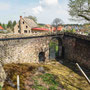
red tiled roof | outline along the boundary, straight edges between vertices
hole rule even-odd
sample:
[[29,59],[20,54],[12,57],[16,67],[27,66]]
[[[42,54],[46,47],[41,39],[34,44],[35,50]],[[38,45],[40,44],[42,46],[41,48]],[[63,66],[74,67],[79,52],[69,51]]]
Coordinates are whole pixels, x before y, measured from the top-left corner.
[[1,28],[3,31],[3,27],[0,26],[0,30]]
[[[57,30],[60,31],[62,30],[62,27],[58,27]],[[56,29],[54,26],[53,30],[55,31]]]
[[[49,29],[43,28],[32,28],[32,30],[43,31],[49,31]],[[62,28],[61,26],[57,28],[58,31],[61,31],[63,27]],[[55,27],[52,27],[51,31],[53,29],[55,32],[56,30],[56,28]]]
[[52,25],[46,24],[45,26],[50,28],[51,26]]
[[32,28],[32,30],[44,31],[48,31],[50,29],[42,28]]

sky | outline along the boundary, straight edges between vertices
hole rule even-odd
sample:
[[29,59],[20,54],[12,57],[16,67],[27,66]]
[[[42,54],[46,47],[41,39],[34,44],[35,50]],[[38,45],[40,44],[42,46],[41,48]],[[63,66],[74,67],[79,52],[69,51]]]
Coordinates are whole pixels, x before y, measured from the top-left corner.
[[20,16],[30,16],[28,15],[36,16],[38,21],[38,23],[49,24],[51,24],[55,18],[59,18],[62,19],[65,24],[71,24],[76,23],[78,22],[73,22],[69,20],[71,18],[68,12],[69,9],[68,4],[69,0],[0,0],[0,22],[2,23],[6,23],[10,20],[15,21],[13,20],[19,21]]

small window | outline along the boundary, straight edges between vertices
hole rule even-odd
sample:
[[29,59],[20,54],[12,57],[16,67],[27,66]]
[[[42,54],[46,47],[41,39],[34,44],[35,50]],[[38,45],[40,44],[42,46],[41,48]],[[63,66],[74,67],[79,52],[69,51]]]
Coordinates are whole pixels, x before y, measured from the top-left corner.
[[20,30],[18,30],[18,33],[20,33]]
[[23,23],[24,25],[24,22]]
[[28,28],[28,26],[25,27]]
[[24,30],[24,33],[27,33],[27,30]]
[[30,29],[29,32],[30,34]]
[[18,27],[19,29],[19,26]]

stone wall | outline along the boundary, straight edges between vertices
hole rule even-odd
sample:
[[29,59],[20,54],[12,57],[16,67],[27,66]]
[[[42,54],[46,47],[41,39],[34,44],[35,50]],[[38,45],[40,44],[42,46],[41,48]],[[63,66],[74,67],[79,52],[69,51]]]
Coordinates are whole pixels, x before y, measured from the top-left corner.
[[25,63],[34,62],[38,63],[39,59],[38,56],[40,52],[45,52],[45,56],[47,61],[49,57],[49,42],[51,39],[51,37],[38,37],[36,38],[24,38],[16,39],[4,40],[0,41],[0,60],[2,60],[4,64],[5,63]]
[[64,58],[65,58],[71,61],[76,62],[77,62],[81,65],[90,69],[90,39],[89,41],[90,37],[86,36],[78,35],[79,36],[75,35],[72,35],[68,34],[66,35],[65,35],[63,40],[64,48],[65,52],[64,50]]
[[0,64],[0,86],[3,87],[5,79],[6,79],[6,74],[1,63]]
[[[44,51],[46,60],[49,60],[49,44],[52,39],[55,38],[57,39],[57,37],[59,41],[59,56],[60,56],[71,61],[78,62],[79,64],[84,66],[85,67],[90,68],[90,37],[88,36],[79,35],[73,34],[68,34],[64,33],[66,34],[59,34],[58,36],[52,35],[33,36],[25,35],[27,36],[22,35],[22,38],[21,35],[18,35],[18,37],[13,35],[13,36],[10,35],[6,36],[2,36],[0,39],[0,60],[2,60],[4,64],[5,63],[26,63],[33,62],[38,63],[39,61],[39,53]],[[62,55],[60,55],[61,54],[62,52]]]

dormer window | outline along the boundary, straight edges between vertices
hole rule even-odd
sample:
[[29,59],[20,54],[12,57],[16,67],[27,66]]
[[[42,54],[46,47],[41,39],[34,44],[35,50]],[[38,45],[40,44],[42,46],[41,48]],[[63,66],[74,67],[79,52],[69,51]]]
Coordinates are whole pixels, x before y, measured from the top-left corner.
[[24,25],[24,22],[23,23]]

